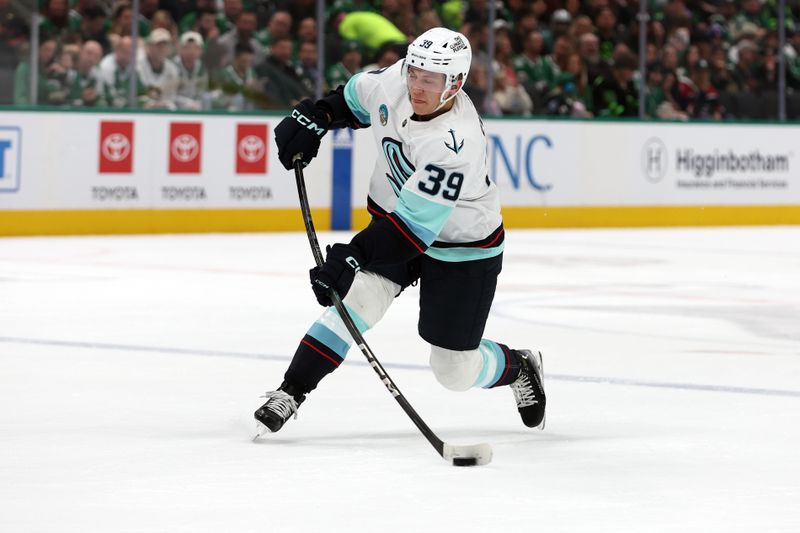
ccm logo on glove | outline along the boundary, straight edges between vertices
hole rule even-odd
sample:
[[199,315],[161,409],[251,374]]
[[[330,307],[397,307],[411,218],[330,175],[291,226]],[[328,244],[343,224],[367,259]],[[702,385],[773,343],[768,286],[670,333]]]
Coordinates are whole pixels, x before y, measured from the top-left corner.
[[304,126],[311,131],[321,136],[322,136],[326,133],[325,129],[319,126],[310,119],[304,115],[297,109],[293,109],[291,116],[297,120],[297,122]]
[[336,244],[327,248],[327,258],[321,267],[315,267],[310,270],[310,281],[317,300],[321,305],[327,307],[333,305],[329,290],[334,289],[340,297],[344,298],[352,285],[355,275],[361,268],[360,254],[357,248],[348,244]]

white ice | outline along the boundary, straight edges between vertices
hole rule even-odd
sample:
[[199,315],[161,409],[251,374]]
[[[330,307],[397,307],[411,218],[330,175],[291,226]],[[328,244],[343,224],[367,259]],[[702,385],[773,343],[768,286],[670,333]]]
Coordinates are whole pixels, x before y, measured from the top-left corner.
[[[0,239],[0,532],[458,532],[686,532],[798,532],[800,521],[800,228],[767,228],[509,231],[504,269],[485,336],[513,346],[542,349],[547,376],[548,422],[544,432],[522,427],[509,389],[453,393],[441,388],[427,367],[427,347],[416,335],[417,288],[406,291],[366,338],[417,411],[444,440],[457,444],[492,443],[495,458],[488,467],[456,468],[441,460],[392,399],[357,350],[309,398],[285,429],[254,444],[252,412],[260,405],[259,395],[277,386],[301,336],[320,313],[306,282],[311,256],[304,233],[273,234]],[[349,237],[345,234],[325,233],[322,245]]]

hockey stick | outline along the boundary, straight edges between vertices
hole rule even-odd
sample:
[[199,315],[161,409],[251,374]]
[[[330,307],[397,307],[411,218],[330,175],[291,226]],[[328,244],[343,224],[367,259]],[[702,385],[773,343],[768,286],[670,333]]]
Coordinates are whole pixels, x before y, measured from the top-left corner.
[[[488,464],[492,458],[492,450],[488,443],[460,446],[445,443],[432,431],[410,404],[380,363],[364,339],[336,291],[331,288],[330,295],[335,307],[352,337],[369,363],[388,390],[413,422],[442,458],[456,466],[471,466]],[[310,246],[317,266],[322,267],[324,260],[314,227],[307,196],[302,166],[302,154],[297,154],[293,160],[296,180],[301,209]]]

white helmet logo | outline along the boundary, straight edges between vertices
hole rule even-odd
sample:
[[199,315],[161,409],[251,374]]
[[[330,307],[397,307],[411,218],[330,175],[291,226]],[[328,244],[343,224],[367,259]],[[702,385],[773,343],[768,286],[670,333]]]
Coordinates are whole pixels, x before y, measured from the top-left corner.
[[254,163],[259,161],[264,157],[266,149],[265,143],[263,141],[260,137],[253,135],[249,135],[241,139],[238,148],[238,152],[241,159],[249,163]]
[[121,161],[127,158],[131,150],[131,144],[127,136],[120,133],[114,133],[104,138],[102,145],[102,152],[104,157],[110,161],[117,162]]
[[171,151],[176,160],[183,162],[189,162],[195,159],[199,152],[199,144],[197,140],[194,136],[187,134],[182,134],[174,139],[171,147]]

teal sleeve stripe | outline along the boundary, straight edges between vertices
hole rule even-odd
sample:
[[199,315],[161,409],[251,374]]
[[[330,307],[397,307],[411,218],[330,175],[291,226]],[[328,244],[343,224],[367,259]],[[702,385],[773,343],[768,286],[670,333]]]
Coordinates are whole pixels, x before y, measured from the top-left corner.
[[371,124],[370,115],[362,105],[359,100],[356,88],[356,82],[363,73],[357,73],[346,83],[344,90],[344,95],[346,103],[361,124],[367,125]]
[[[345,305],[346,310],[353,320],[359,332],[363,334],[365,332],[370,329],[369,324],[365,321],[349,306]],[[333,311],[341,318],[338,311],[333,307]]]
[[308,331],[308,335],[312,337],[331,349],[344,360],[350,347],[350,343],[342,339],[332,331],[325,326],[318,322],[315,322]]
[[504,243],[496,247],[488,248],[438,248],[430,247],[424,252],[428,256],[441,261],[450,262],[457,262],[472,261],[491,258],[500,255],[503,251],[504,247]]
[[394,212],[419,239],[429,246],[434,242],[441,231],[454,208],[427,200],[403,188],[400,195]]

